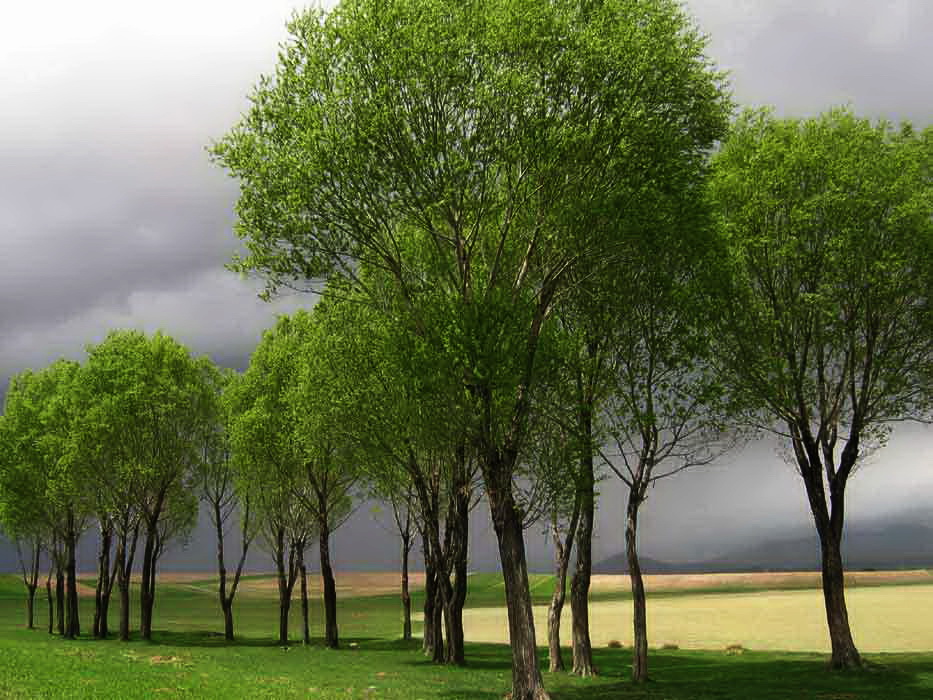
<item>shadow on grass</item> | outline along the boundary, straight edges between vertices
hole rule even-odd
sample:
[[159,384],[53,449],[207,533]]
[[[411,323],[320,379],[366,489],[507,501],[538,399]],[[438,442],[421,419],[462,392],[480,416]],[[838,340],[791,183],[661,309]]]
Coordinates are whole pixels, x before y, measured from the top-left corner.
[[[630,681],[631,651],[624,650],[601,650],[594,655],[600,675],[594,678],[579,678],[565,672],[553,673],[543,672],[544,682],[553,700],[611,700],[625,699],[666,700],[789,700],[800,698],[813,698],[817,700],[910,700],[933,697],[933,662],[928,655],[870,655],[864,670],[841,672],[829,670],[826,656],[815,654],[792,655],[751,652],[736,657],[720,652],[650,652],[649,657],[650,682],[637,685]],[[509,669],[509,648],[490,645],[468,646],[468,668]],[[509,674],[505,676],[506,687],[478,691],[474,688],[458,687],[454,677],[442,697],[450,699],[500,700],[509,692]],[[547,668],[547,655],[541,654],[539,661],[543,669]]]

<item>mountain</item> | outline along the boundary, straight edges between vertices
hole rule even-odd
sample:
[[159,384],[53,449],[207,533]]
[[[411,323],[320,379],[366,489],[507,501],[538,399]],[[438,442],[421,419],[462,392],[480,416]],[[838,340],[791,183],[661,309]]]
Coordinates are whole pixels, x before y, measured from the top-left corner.
[[[926,568],[933,566],[933,528],[916,523],[891,522],[848,528],[843,543],[844,566],[849,570]],[[667,562],[645,557],[640,559],[644,573],[684,573],[778,571],[818,571],[820,567],[820,553],[818,540],[815,532],[810,536],[769,539],[713,559],[703,561]],[[628,573],[624,553],[619,553],[601,561],[593,566],[594,573]]]

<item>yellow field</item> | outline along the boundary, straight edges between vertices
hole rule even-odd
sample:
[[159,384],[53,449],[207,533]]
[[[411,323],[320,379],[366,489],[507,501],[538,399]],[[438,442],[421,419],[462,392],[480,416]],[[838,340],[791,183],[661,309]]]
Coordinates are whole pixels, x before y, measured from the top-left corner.
[[[820,590],[779,590],[754,593],[690,594],[648,599],[649,645],[675,644],[682,648],[699,649],[721,649],[731,644],[740,644],[749,650],[830,651],[822,595]],[[933,584],[860,587],[847,590],[847,604],[857,647],[864,652],[933,651]],[[603,647],[612,639],[627,645],[631,644],[631,601],[596,602],[590,605],[591,638],[594,645]],[[505,609],[478,608],[464,610],[465,634],[468,641],[509,642]],[[535,606],[535,623],[539,644],[546,644],[546,607]],[[562,640],[570,644],[569,601],[562,619]]]

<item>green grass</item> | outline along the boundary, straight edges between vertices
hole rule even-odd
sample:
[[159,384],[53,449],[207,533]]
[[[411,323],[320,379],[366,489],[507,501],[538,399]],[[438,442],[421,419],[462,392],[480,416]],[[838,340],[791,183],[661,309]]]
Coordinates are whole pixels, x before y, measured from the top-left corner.
[[[467,646],[468,669],[433,666],[421,655],[419,644],[397,641],[400,628],[399,604],[396,595],[344,598],[338,611],[343,648],[334,652],[323,647],[320,606],[315,603],[312,614],[314,644],[307,648],[295,642],[285,650],[274,643],[277,607],[274,597],[255,595],[240,598],[236,611],[238,642],[229,645],[218,635],[222,622],[214,593],[189,585],[160,585],[157,593],[154,642],[79,639],[71,642],[24,628],[23,585],[14,576],[0,576],[0,698],[293,698],[347,699],[352,698],[501,700],[510,686],[509,648],[505,645],[471,644]],[[592,680],[545,672],[545,682],[555,700],[626,699],[672,700],[814,698],[824,700],[915,699],[933,696],[933,653],[870,656],[870,670],[856,673],[830,673],[822,655],[748,652],[733,657],[722,652],[652,651],[649,662],[653,681],[642,688],[628,682],[628,649],[598,649],[595,656],[602,675]],[[502,603],[501,580],[491,574],[471,577],[470,604],[486,606]],[[547,601],[549,584],[533,577],[532,588],[537,601]],[[82,599],[82,625],[90,626],[93,601]],[[40,624],[47,618],[43,589],[36,604]],[[293,605],[292,635],[298,631],[297,605]],[[110,625],[117,623],[114,609]]]

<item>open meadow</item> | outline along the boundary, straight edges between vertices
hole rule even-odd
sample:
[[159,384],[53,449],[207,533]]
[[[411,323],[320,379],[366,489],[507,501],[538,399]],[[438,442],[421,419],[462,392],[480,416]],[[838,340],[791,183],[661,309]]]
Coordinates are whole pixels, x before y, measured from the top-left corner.
[[[19,698],[197,698],[444,699],[501,700],[510,687],[510,650],[499,638],[484,632],[481,622],[504,625],[502,580],[488,573],[471,576],[466,616],[467,668],[436,667],[421,654],[419,642],[400,642],[400,611],[393,574],[348,574],[339,576],[341,650],[325,649],[318,601],[312,611],[313,644],[305,649],[299,641],[298,600],[292,606],[292,645],[286,649],[276,645],[277,603],[270,577],[247,577],[236,603],[237,642],[228,645],[222,638],[222,623],[211,576],[163,575],[158,588],[153,642],[80,639],[71,643],[40,630],[25,630],[23,588],[16,576],[0,576],[0,697]],[[827,672],[825,654],[774,650],[799,648],[822,629],[822,612],[811,575],[735,575],[650,578],[649,627],[652,647],[676,642],[682,649],[651,650],[651,683],[638,688],[628,680],[630,650],[607,648],[608,639],[628,640],[630,620],[625,577],[600,577],[594,581],[592,620],[599,678],[582,679],[563,673],[545,673],[545,683],[556,700],[627,698],[683,700],[691,699],[804,698],[860,700],[933,697],[933,642],[927,613],[933,601],[933,574],[864,575],[849,582],[856,640],[865,651],[899,650],[911,653],[868,653],[869,671],[848,674]],[[531,579],[535,605],[546,605],[552,577],[535,575]],[[84,632],[90,624],[94,598],[84,595],[81,602]],[[48,620],[43,589],[37,597],[38,623]],[[725,652],[725,642],[741,644],[747,650],[738,654]],[[759,636],[742,637],[735,626],[741,622]],[[545,629],[538,623],[538,643],[545,644]],[[423,602],[416,590],[414,604],[417,611]],[[94,582],[84,577],[85,594]],[[564,639],[569,641],[569,626],[565,621]],[[544,669],[546,649],[540,649]]]

